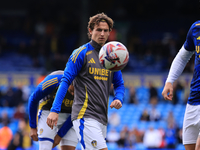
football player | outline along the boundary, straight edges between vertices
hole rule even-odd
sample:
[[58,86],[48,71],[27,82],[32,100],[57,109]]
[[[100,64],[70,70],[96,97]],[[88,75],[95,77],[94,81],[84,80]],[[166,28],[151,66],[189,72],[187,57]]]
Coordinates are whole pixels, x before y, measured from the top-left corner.
[[200,84],[200,75],[199,77],[200,71],[200,21],[195,21],[197,22],[193,23],[188,32],[187,35],[186,39],[183,45],[177,54],[172,63],[169,72],[162,94],[165,99],[168,100],[172,101],[173,95],[173,83],[176,81],[183,71],[188,61],[189,61],[193,54],[195,54],[195,58],[194,69],[193,78],[191,82],[190,89],[190,95],[189,95],[187,103],[184,117],[183,128],[183,143],[185,147],[186,150],[200,150],[200,96],[199,92]]
[[[28,104],[29,112],[29,123],[31,128],[31,132],[30,134],[31,138],[35,141],[39,141],[39,150],[51,150],[53,146],[54,148],[60,141],[61,150],[75,150],[76,146],[78,142],[78,139],[75,132],[73,126],[72,128],[71,116],[71,112],[74,96],[74,89],[73,85],[70,85],[65,95],[62,103],[61,110],[59,116],[57,125],[53,127],[53,129],[50,128],[46,123],[47,116],[49,115],[55,95],[61,81],[63,75],[63,71],[55,71],[50,74],[38,85],[36,89],[31,95],[29,99],[29,106]],[[37,114],[38,106],[39,104],[38,119],[38,123],[36,122],[37,118]]]
[[120,109],[122,106],[124,95],[125,89],[121,71],[112,72],[106,69],[100,64],[99,59],[99,52],[101,48],[107,40],[111,30],[113,26],[113,20],[104,13],[100,13],[90,17],[88,24],[88,34],[91,41],[74,50],[67,63],[64,72],[63,78],[57,93],[49,115],[47,119],[47,124],[52,128],[57,123],[58,119],[58,114],[61,108],[61,105],[68,88],[72,81],[74,82],[75,93],[74,102],[72,108],[72,117],[73,125],[82,147],[82,149],[87,150],[107,150],[106,140],[107,124],[108,118],[107,120],[108,103],[111,84],[113,83],[114,88],[115,92],[115,96],[110,106],[112,108]]

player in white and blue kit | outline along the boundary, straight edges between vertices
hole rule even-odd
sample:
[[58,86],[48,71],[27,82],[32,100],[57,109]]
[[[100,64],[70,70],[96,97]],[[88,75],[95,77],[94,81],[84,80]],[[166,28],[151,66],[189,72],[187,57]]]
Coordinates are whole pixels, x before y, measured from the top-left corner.
[[[75,150],[76,146],[78,142],[78,139],[75,132],[73,126],[72,128],[71,116],[71,112],[74,96],[74,88],[71,84],[69,87],[62,103],[60,117],[59,115],[57,126],[55,126],[52,130],[46,123],[46,119],[50,112],[50,109],[54,100],[55,96],[57,90],[64,72],[65,71],[55,71],[50,74],[38,85],[36,89],[31,95],[29,99],[29,122],[31,129],[30,134],[31,138],[35,141],[39,141],[39,150],[51,150],[53,145],[53,143],[57,145],[60,140],[61,150]],[[38,126],[37,123],[37,115],[38,105],[39,103],[38,120]]]
[[190,85],[190,93],[187,104],[184,118],[183,127],[183,143],[185,147],[186,150],[195,150],[196,146],[196,150],[200,150],[200,97],[200,21],[195,21],[197,22],[193,23],[189,30],[187,35],[186,40],[176,56],[173,61],[166,81],[165,86],[162,93],[163,97],[167,100],[172,100],[173,96],[173,82],[176,81],[183,71],[187,63],[190,59],[193,54],[195,53],[195,57],[194,68],[193,78]]
[[72,117],[73,125],[82,147],[82,149],[87,150],[107,150],[106,140],[107,124],[107,118],[110,90],[111,84],[113,83],[115,94],[115,96],[110,106],[112,108],[120,109],[122,107],[124,95],[124,83],[121,71],[113,72],[106,69],[100,64],[99,59],[99,52],[101,48],[107,40],[111,30],[113,26],[113,20],[109,17],[103,13],[100,13],[90,18],[88,25],[88,34],[91,39],[91,41],[79,47],[78,49],[74,50],[67,63],[65,68],[63,77],[55,98],[54,102],[52,106],[51,111],[47,119],[47,124],[52,128],[57,122],[58,116],[64,96],[67,91],[68,87],[73,80],[75,90],[74,97],[74,102],[72,108]]

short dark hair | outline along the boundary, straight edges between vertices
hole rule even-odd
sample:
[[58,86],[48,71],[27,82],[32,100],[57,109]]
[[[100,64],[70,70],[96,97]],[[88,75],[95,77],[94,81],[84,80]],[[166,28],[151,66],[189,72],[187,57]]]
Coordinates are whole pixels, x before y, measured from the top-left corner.
[[114,21],[112,19],[102,12],[102,13],[97,14],[91,17],[90,18],[88,24],[88,28],[87,26],[88,30],[88,36],[90,40],[91,38],[91,36],[89,32],[89,29],[93,30],[95,25],[99,25],[100,22],[106,22],[107,23],[109,27],[109,31],[111,31],[113,27]]

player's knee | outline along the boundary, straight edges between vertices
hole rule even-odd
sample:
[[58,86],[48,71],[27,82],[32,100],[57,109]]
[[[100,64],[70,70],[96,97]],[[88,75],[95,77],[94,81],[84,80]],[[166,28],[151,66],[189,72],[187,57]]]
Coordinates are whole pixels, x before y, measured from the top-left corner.
[[39,150],[51,150],[52,149],[53,143],[49,141],[39,141]]

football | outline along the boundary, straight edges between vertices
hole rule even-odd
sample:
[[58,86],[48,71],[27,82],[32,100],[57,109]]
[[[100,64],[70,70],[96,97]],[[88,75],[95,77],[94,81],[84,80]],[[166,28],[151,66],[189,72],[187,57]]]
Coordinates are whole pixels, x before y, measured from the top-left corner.
[[103,66],[105,68],[111,71],[118,71],[123,69],[127,64],[129,60],[129,54],[127,48],[121,43],[117,41],[112,41],[107,43],[100,49],[99,56],[99,61]]

